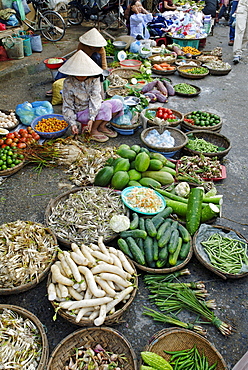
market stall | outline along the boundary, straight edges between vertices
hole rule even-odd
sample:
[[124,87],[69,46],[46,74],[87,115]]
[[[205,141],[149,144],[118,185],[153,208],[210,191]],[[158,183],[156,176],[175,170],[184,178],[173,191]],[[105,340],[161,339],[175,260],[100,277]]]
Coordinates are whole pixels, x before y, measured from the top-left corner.
[[[84,325],[111,325],[123,315],[128,315],[137,297],[140,282],[136,280],[137,272],[142,275],[142,284],[155,295],[153,284],[162,276],[168,276],[171,284],[180,282],[184,289],[179,293],[175,285],[163,287],[171,296],[173,291],[181,308],[188,309],[193,314],[204,316],[222,335],[228,337],[233,330],[232,325],[215,315],[212,306],[207,308],[201,302],[207,302],[203,286],[198,287],[200,300],[195,301],[194,293],[183,285],[179,274],[185,266],[189,266],[194,253],[202,265],[224,280],[228,278],[242,278],[246,276],[246,238],[233,230],[211,226],[221,217],[223,198],[216,185],[228,175],[223,160],[231,148],[229,138],[218,136],[223,124],[221,117],[209,111],[199,109],[186,114],[166,107],[171,97],[175,96],[177,88],[171,79],[175,73],[183,85],[183,98],[178,94],[178,99],[198,98],[202,91],[196,96],[191,84],[187,84],[188,79],[208,79],[210,74],[202,72],[198,65],[191,64],[186,77],[179,75],[175,62],[182,61],[193,64],[196,59],[185,55],[178,44],[176,50],[161,48],[152,55],[159,57],[154,64],[137,53],[124,60],[139,60],[137,69],[117,68],[125,74],[112,81],[106,92],[111,95],[111,89],[116,88],[115,95],[126,98],[129,121],[113,123],[122,127],[121,135],[140,133],[141,143],[130,145],[113,145],[117,148],[97,147],[86,141],[81,142],[65,136],[62,117],[55,116],[56,122],[51,122],[50,117],[32,118],[31,124],[22,122],[10,127],[10,137],[3,133],[1,146],[5,156],[16,147],[13,143],[22,143],[22,157],[28,164],[37,163],[42,165],[66,166],[71,182],[76,188],[53,199],[46,210],[46,227],[50,228],[59,242],[59,257],[52,267],[46,290],[52,314],[57,325],[60,316],[77,327],[80,317]],[[172,336],[176,330],[176,337],[190,339],[192,346],[181,345],[180,350],[188,350],[197,347],[200,361],[208,361],[211,367],[217,361],[217,369],[228,369],[223,356],[203,336],[205,327],[209,330],[209,325],[202,324],[203,328],[193,326],[194,330],[200,331],[200,336],[177,329],[169,330]],[[83,345],[89,345],[95,348],[96,340],[87,328],[82,335],[88,339],[84,341],[76,333],[65,339],[50,358],[50,368],[65,366],[69,361],[78,362],[77,353],[68,353],[72,346],[84,351]],[[210,235],[201,228],[209,222],[211,227],[224,244],[231,238],[237,249],[237,259],[243,258],[244,267],[235,260],[235,270],[227,270],[232,261],[222,265],[208,254],[208,243],[214,243]],[[128,369],[137,369],[137,360],[125,339],[103,326],[102,353],[106,349],[119,357],[124,352],[128,358],[128,366],[123,358],[118,359]],[[105,210],[103,199],[92,193],[98,187],[114,193],[124,210],[117,214],[109,213],[106,218],[113,233],[103,243]],[[148,303],[154,311],[146,310],[147,319],[180,326],[192,330],[192,322],[186,322],[185,317],[173,318],[171,306],[166,315],[161,314],[159,300]],[[169,368],[175,367],[169,352],[163,360],[154,357],[154,353],[163,355],[159,349],[151,345],[136,356],[150,366],[156,368],[158,361]],[[90,215],[94,207],[86,196],[72,197],[79,192],[79,186],[89,190],[100,217]],[[46,137],[50,133],[61,137],[53,142],[52,149],[49,140],[32,140],[42,133]],[[15,159],[2,165],[1,171],[16,167]],[[86,295],[87,288],[82,282],[83,275],[91,289],[91,298]],[[160,343],[166,343],[166,333],[157,333]],[[80,217],[78,204],[81,200],[84,217]],[[196,129],[203,131],[212,134],[198,136]],[[121,297],[115,312],[112,302]],[[65,260],[70,268],[66,273],[62,265]],[[185,296],[189,304],[187,308],[183,305]],[[172,346],[167,351],[178,351],[177,347]],[[103,195],[113,205],[110,195]],[[141,42],[141,53],[147,51]],[[16,137],[19,141],[5,142]],[[67,224],[58,224],[63,218]],[[104,289],[108,289],[108,296],[104,295]],[[5,112],[9,120],[11,112]],[[63,244],[61,240],[66,240],[67,248]],[[178,280],[174,281],[176,271]],[[92,233],[85,234],[91,228]],[[199,246],[198,237],[202,238]],[[115,82],[122,85],[113,86]]]

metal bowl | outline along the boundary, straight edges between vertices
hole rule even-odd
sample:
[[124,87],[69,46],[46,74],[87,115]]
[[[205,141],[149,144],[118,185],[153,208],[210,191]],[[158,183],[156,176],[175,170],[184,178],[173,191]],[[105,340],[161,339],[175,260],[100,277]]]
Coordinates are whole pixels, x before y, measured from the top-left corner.
[[127,43],[123,41],[114,41],[113,43],[114,47],[118,50],[122,50],[126,48],[125,47],[127,46]]

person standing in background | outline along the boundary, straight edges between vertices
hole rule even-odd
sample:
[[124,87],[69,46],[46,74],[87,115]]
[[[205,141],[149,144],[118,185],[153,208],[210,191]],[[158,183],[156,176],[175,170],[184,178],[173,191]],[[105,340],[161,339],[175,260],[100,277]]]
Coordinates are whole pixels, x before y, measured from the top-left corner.
[[212,18],[216,19],[216,15],[218,2],[217,0],[205,0],[205,5],[203,9],[202,10],[203,14],[206,15],[211,15]]
[[239,0],[236,13],[235,37],[234,39],[233,50],[233,57],[234,55],[233,62],[234,64],[238,64],[241,60],[242,54],[247,44],[248,40],[248,0]]
[[[235,34],[235,27],[233,25],[234,19],[235,21],[237,7],[238,5],[238,1],[240,0],[233,0],[232,3],[230,14],[229,24],[230,28],[229,33],[229,40],[228,44],[229,46],[233,46],[234,42]],[[235,13],[235,18],[234,16]]]

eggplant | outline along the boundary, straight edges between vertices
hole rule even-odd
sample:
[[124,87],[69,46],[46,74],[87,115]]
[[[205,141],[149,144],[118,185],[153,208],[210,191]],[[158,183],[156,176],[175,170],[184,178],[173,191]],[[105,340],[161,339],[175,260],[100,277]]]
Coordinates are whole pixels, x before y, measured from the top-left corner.
[[156,80],[156,79],[148,83],[144,86],[143,87],[141,91],[143,94],[151,91],[157,84],[158,80]]
[[157,82],[157,86],[156,86],[159,91],[164,95],[167,97],[168,97],[168,92],[166,87],[164,83],[163,85],[163,82],[159,81]]
[[175,94],[175,90],[171,84],[166,80],[163,80],[163,83],[166,88],[168,92],[169,97],[170,96],[174,96]]
[[153,103],[157,101],[157,99],[156,95],[151,92],[147,92],[149,93],[144,93],[145,96],[150,99],[150,102]]
[[168,101],[167,96],[163,95],[160,91],[156,90],[153,90],[152,93],[156,96],[157,100],[158,101],[162,103],[166,103]]

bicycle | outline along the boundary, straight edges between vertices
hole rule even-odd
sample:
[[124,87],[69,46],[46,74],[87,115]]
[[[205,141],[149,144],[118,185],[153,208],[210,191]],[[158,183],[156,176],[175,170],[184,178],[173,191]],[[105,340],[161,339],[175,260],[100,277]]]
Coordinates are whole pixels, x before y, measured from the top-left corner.
[[24,23],[28,28],[28,29],[36,33],[37,31],[41,33],[43,37],[49,41],[56,42],[60,40],[64,37],[65,33],[66,26],[63,18],[60,14],[55,11],[48,9],[46,0],[44,1],[35,0],[31,0],[31,2],[35,11],[35,16],[34,20],[30,20],[26,18],[23,20],[18,16],[17,16],[20,23]]

